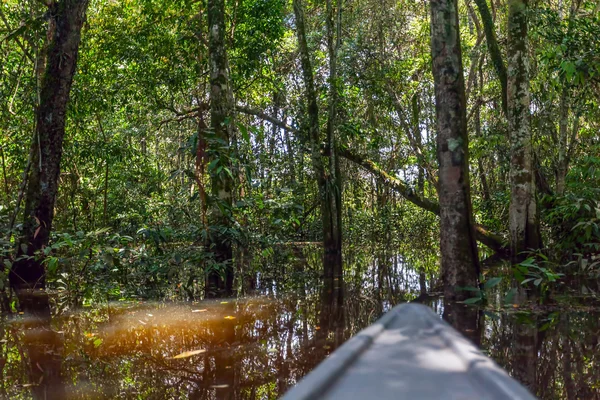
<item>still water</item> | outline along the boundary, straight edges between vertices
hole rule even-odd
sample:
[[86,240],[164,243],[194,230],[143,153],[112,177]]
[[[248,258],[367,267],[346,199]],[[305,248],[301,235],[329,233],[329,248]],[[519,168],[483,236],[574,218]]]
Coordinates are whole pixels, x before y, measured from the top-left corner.
[[[0,397],[10,399],[272,399],[280,396],[346,340],[399,302],[413,299],[431,283],[409,268],[400,257],[386,257],[365,264],[364,268],[347,271],[342,302],[334,306],[319,285],[318,274],[308,266],[304,269],[295,266],[284,280],[261,276],[256,293],[238,298],[196,302],[166,302],[142,301],[114,302],[87,308],[58,310],[49,320],[19,315],[0,319]],[[452,323],[515,377],[544,399],[600,399],[600,374],[595,366],[600,365],[600,312],[575,301],[568,306],[552,306],[520,308],[508,307],[479,311],[471,309],[468,319],[452,319]],[[424,299],[441,317],[452,306],[437,298]]]

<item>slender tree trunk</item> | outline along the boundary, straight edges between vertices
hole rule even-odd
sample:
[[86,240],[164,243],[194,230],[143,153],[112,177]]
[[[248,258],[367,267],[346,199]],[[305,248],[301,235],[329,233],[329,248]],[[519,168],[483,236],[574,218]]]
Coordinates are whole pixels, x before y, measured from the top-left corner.
[[536,249],[540,247],[541,243],[537,213],[534,177],[532,170],[532,154],[530,120],[530,102],[528,68],[527,39],[527,22],[528,0],[509,0],[508,30],[507,71],[508,80],[507,85],[507,111],[511,148],[510,152],[511,160],[510,166],[511,200],[509,211],[509,227],[511,239],[511,253],[514,261],[516,262],[523,258],[522,252],[529,249]]
[[559,114],[559,131],[557,148],[558,146],[558,160],[556,168],[556,194],[560,195],[564,194],[565,186],[565,181],[568,168],[567,155],[568,150],[567,146],[569,107],[568,103],[569,101],[569,91],[567,82],[563,82],[563,90],[560,97]]
[[[478,139],[482,136],[481,131],[481,89],[483,86],[483,81],[482,72],[480,68],[478,68],[477,73],[477,77],[474,81],[474,87],[477,92],[478,104],[474,107],[476,107],[473,118],[474,118],[474,125],[475,135]],[[491,198],[486,172],[484,170],[483,157],[477,157],[478,169],[482,190],[482,197],[488,206]]]
[[330,258],[330,262],[325,262],[325,278],[333,280],[336,293],[341,293],[342,273],[342,261],[341,257],[342,247],[342,187],[336,141],[338,90],[337,67],[337,55],[341,40],[341,0],[337,0],[337,6],[333,7],[332,0],[327,0],[327,36],[329,59],[329,105],[327,127],[327,143],[328,163],[325,195],[327,206],[330,210],[329,214],[331,230],[324,244],[325,256]]
[[36,114],[36,133],[32,145],[32,161],[25,200],[23,232],[17,251],[17,256],[10,273],[10,284],[18,293],[26,289],[45,288],[45,272],[41,256],[36,254],[48,244],[54,213],[54,206],[57,193],[63,140],[65,132],[65,121],[71,86],[75,72],[82,27],[84,23],[88,0],[64,0],[51,3],[49,15],[55,25],[48,49],[46,66],[40,89],[40,102]]
[[0,153],[2,165],[3,180],[4,184],[5,192],[7,202],[7,204],[10,197],[8,181],[6,171],[6,164],[5,159],[4,148],[1,144],[0,147]]
[[[331,141],[327,145],[329,156],[329,165],[324,161],[321,152],[321,143],[319,123],[319,112],[311,62],[306,37],[303,5],[302,7],[301,0],[294,0],[293,3],[303,76],[308,103],[309,131],[309,139],[311,150],[311,158],[318,184],[321,209],[324,249],[324,267],[325,277],[334,276],[334,271],[341,277],[341,189],[335,177],[339,175],[339,169],[336,165],[335,151],[330,151]],[[334,142],[334,136],[332,131],[328,138]],[[335,116],[330,113],[330,117]]]
[[456,287],[477,286],[479,271],[479,262],[473,227],[469,181],[468,142],[466,115],[466,103],[458,20],[458,8],[456,0],[431,0],[431,43],[436,104],[437,128],[437,155],[439,166],[439,186],[441,237],[441,265],[445,297],[452,300],[467,297],[468,293],[456,291]]
[[501,84],[502,96],[501,94],[503,111],[506,115],[507,109],[507,68],[503,60],[501,52],[497,41],[494,24],[494,20],[487,4],[487,0],[475,0],[478,9],[482,20],[489,54],[496,73]]
[[[573,145],[574,140],[568,143],[569,136],[573,138],[576,136],[578,128],[578,119],[577,115],[573,125],[573,129],[570,136],[568,130],[569,114],[570,86],[565,77],[563,77],[562,82],[563,88],[560,99],[559,114],[558,160],[556,172],[556,193],[563,196],[565,189],[565,182],[568,171],[569,163],[569,155],[570,149]],[[574,0],[571,5],[568,20],[567,34],[571,36],[572,32],[574,19],[581,3],[581,0]]]
[[[103,224],[106,228],[107,224],[108,193],[109,163],[108,150],[107,152],[105,162],[105,167],[103,197]],[[101,120],[99,116],[97,116],[97,120],[99,128],[104,140],[104,144],[107,149],[108,147],[108,138],[105,131],[104,132],[103,126]]]
[[228,148],[233,135],[233,105],[230,93],[231,89],[229,80],[227,56],[225,46],[225,0],[208,0],[209,53],[210,73],[211,128],[215,136],[215,147],[213,151],[215,159],[219,159],[218,166],[211,171],[211,187],[213,198],[211,229],[208,242],[208,249],[214,251],[215,261],[219,267],[225,269],[224,274],[220,274],[213,269],[208,272],[206,282],[206,297],[227,296],[232,294],[233,286],[232,246],[230,238],[222,232],[230,225],[232,200],[233,179],[226,169],[231,170],[228,159],[224,153]]
[[208,238],[208,233],[206,230],[208,228],[207,213],[208,210],[207,205],[207,198],[205,180],[206,165],[208,160],[207,153],[207,144],[205,135],[208,128],[203,117],[203,112],[201,109],[198,114],[197,142],[196,146],[195,173],[196,183],[198,187],[201,204],[201,223],[205,230],[205,235]]

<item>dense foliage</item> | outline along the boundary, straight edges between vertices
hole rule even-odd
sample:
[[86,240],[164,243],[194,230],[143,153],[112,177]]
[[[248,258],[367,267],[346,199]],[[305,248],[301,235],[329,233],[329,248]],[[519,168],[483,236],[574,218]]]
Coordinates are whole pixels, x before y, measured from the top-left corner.
[[[310,124],[292,4],[281,0],[227,1],[225,42],[235,113],[226,123],[233,127],[229,143],[198,127],[210,123],[210,65],[206,1],[178,0],[92,0],[88,8],[68,110],[58,194],[50,243],[42,251],[50,287],[62,292],[72,304],[135,296],[196,298],[202,295],[205,273],[223,269],[205,244],[214,231],[231,243],[238,291],[250,289],[269,258],[282,256],[282,243],[322,241],[318,180],[311,162]],[[328,12],[321,2],[303,1],[307,37],[322,131],[328,123],[333,95],[336,100],[334,134],[340,163],[344,247],[351,248],[373,240],[400,253],[422,273],[438,273],[438,224],[436,214],[409,199],[412,192],[425,199],[437,198],[435,107],[429,43],[429,10],[419,2],[348,0],[335,10],[337,71],[335,83],[329,79]],[[600,85],[599,8],[592,0],[534,2],[529,9],[529,45],[533,157],[543,246],[530,255],[539,264],[551,258],[553,273],[596,275],[600,269],[600,145],[598,133]],[[40,105],[41,66],[48,46],[47,6],[39,1],[4,0],[0,6],[0,50],[4,56],[0,68],[0,123],[2,179],[0,288],[7,303],[10,296],[7,282],[23,220],[24,173],[31,169],[30,143],[35,140],[35,111]],[[502,110],[502,88],[491,61],[480,12],[470,1],[458,3],[466,91],[473,212],[475,221],[508,242],[508,208],[510,200],[508,125]],[[211,226],[213,206],[222,207],[207,188],[218,179],[231,179],[234,183],[228,226]],[[502,2],[489,2],[501,53],[505,54],[507,9]],[[208,154],[203,170],[198,168],[198,148],[204,140]],[[482,257],[494,252],[480,245]]]

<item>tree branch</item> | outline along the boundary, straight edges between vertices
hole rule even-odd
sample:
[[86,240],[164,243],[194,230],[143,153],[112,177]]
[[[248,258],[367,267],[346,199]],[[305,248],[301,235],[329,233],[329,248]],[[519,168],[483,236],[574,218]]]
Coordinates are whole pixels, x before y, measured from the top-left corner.
[[[372,161],[365,158],[347,149],[338,148],[338,155],[356,164],[381,179],[385,185],[396,191],[407,200],[421,208],[434,214],[439,215],[439,202],[421,196],[402,180],[389,174]],[[486,228],[475,223],[474,227],[476,240],[490,248],[503,256],[508,254],[508,249],[502,236],[498,234],[491,232]],[[235,107],[237,111],[263,119],[281,128],[298,134],[298,130],[289,126],[283,122],[257,110],[239,105]]]
[[271,123],[276,126],[280,128],[294,133],[298,133],[298,130],[285,124],[285,122],[279,120],[269,115],[258,110],[247,107],[246,106],[236,105],[235,110],[241,113],[258,117],[259,118]]
[[[385,172],[372,161],[354,153],[347,149],[338,149],[339,155],[357,164],[382,180],[384,184],[396,191],[407,200],[419,207],[438,215],[440,214],[439,203],[435,201],[421,196],[417,193],[403,181]],[[480,225],[476,224],[474,226],[476,239],[483,244],[495,251],[501,254],[507,254],[508,250],[501,235],[491,232],[486,228]]]

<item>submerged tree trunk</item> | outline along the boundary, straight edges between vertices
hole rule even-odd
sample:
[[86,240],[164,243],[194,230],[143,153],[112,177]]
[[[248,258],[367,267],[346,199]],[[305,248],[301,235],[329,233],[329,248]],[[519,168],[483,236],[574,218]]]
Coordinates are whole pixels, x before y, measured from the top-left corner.
[[[334,104],[330,109],[330,115],[331,127],[328,123],[328,139],[327,150],[329,157],[329,163],[325,162],[322,152],[319,123],[319,110],[314,82],[311,60],[306,37],[303,5],[302,7],[301,0],[294,0],[293,2],[297,33],[303,77],[308,105],[308,135],[311,151],[311,158],[317,181],[319,192],[323,233],[324,251],[324,274],[326,278],[337,279],[341,285],[341,188],[339,184],[339,168],[337,164],[335,149],[330,146],[335,143],[334,133],[335,99],[330,99]],[[334,75],[332,81],[336,80]],[[335,57],[335,50],[332,55]],[[333,65],[335,71],[335,61]]]
[[479,271],[478,255],[473,226],[469,183],[468,142],[466,115],[466,103],[458,22],[458,8],[456,0],[431,0],[431,43],[436,104],[437,128],[437,155],[439,166],[439,183],[441,247],[441,265],[445,297],[449,299],[459,299],[469,295],[465,292],[457,292],[456,287],[477,286]]
[[522,252],[529,249],[536,249],[540,247],[541,242],[537,215],[534,176],[532,169],[532,155],[530,121],[530,103],[528,69],[527,38],[527,22],[528,0],[509,0],[507,67],[508,72],[507,93],[507,111],[511,148],[510,152],[511,160],[510,166],[511,200],[509,211],[509,227],[511,239],[511,252],[514,262],[519,261],[523,257]]
[[58,183],[62,153],[62,146],[65,133],[65,122],[71,87],[75,73],[82,28],[85,18],[88,0],[63,0],[51,3],[48,14],[52,20],[53,27],[51,40],[47,52],[47,63],[40,90],[40,102],[36,114],[36,132],[32,145],[32,162],[26,191],[23,230],[17,250],[16,259],[10,272],[10,283],[18,294],[29,289],[45,288],[45,272],[42,255],[38,254],[48,243],[54,215],[54,206],[58,190]]
[[[212,153],[213,160],[217,160],[217,166],[210,171],[211,175],[212,206],[207,248],[214,253],[216,268],[210,268],[206,277],[206,297],[230,296],[233,291],[233,285],[232,246],[230,238],[224,232],[230,224],[231,215],[233,180],[226,152],[228,151],[233,129],[233,104],[231,100],[227,56],[225,48],[225,0],[208,0],[209,53],[210,73],[211,128],[214,137]],[[216,269],[221,269],[222,274]]]

